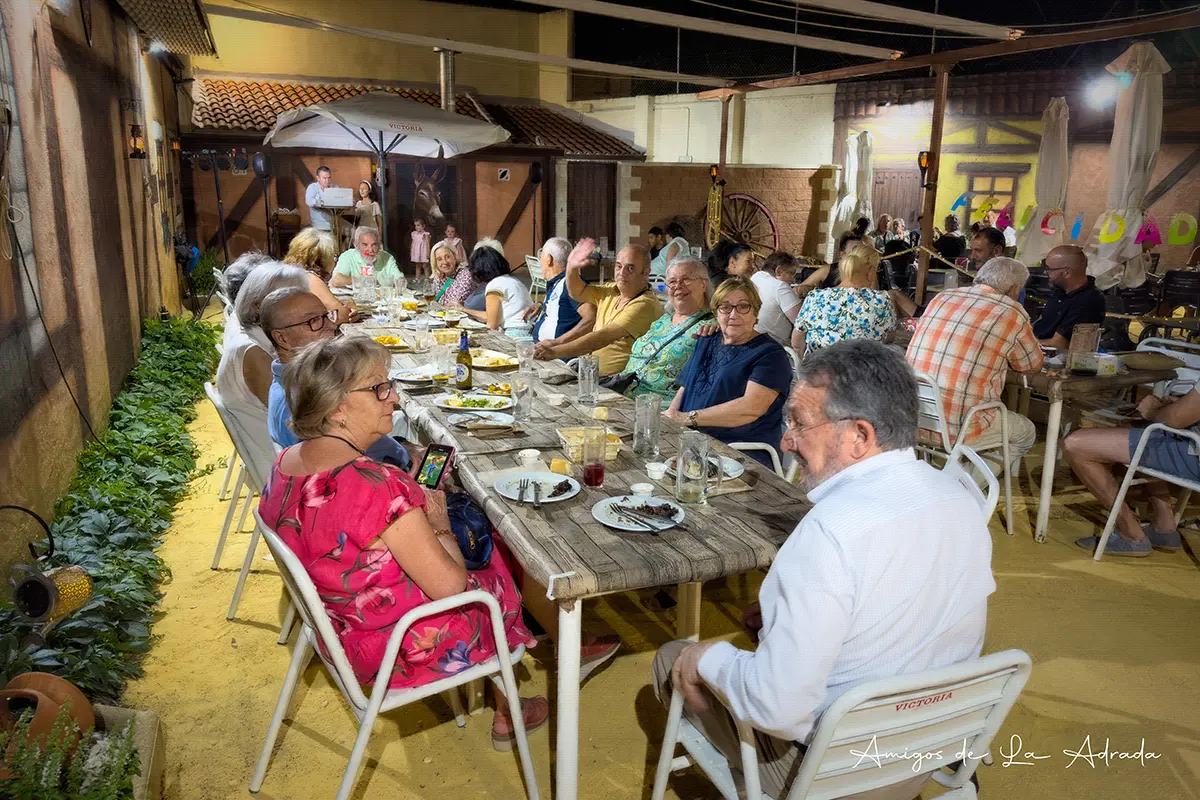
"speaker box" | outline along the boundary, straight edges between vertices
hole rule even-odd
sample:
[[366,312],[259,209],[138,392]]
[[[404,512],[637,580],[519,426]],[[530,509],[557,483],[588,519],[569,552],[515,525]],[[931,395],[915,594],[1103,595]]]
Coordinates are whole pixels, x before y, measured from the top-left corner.
[[256,176],[260,178],[270,178],[273,174],[272,160],[269,154],[260,152],[256,152],[253,157],[253,166]]
[[539,162],[532,162],[530,168],[530,183],[537,185],[541,183],[543,178],[542,162],[538,161]]

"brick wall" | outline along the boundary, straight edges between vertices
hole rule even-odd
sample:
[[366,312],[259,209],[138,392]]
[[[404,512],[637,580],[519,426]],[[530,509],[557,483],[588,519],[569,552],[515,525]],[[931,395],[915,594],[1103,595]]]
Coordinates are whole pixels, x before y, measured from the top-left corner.
[[[799,255],[824,255],[828,237],[827,227],[834,168],[793,169],[726,167],[726,194],[743,193],[759,199],[774,216],[779,233],[780,247]],[[662,225],[674,218],[681,217],[690,242],[701,242],[702,223],[710,185],[707,165],[664,165],[645,164],[632,166],[633,185],[630,200],[638,205],[637,211],[630,214],[629,224],[644,234],[651,226]]]

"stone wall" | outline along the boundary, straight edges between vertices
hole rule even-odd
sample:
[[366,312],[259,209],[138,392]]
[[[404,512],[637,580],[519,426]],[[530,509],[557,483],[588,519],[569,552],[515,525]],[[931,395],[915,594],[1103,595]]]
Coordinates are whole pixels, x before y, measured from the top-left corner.
[[[835,196],[835,167],[825,166],[815,169],[786,169],[747,167],[727,167],[725,195],[736,193],[747,194],[761,201],[774,217],[779,234],[779,247],[799,255],[825,256],[829,241],[828,222]],[[694,219],[688,238],[699,242],[710,183],[707,165],[667,165],[645,164],[631,167],[632,184],[630,200],[638,207],[629,214],[630,238],[642,237],[652,225],[661,225],[680,214]]]

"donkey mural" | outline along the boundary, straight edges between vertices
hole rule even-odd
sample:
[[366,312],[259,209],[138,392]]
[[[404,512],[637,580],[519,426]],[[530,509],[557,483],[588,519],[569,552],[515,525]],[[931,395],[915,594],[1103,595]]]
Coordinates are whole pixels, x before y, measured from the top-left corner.
[[428,229],[440,228],[445,222],[445,217],[440,207],[441,195],[438,185],[445,175],[443,150],[439,147],[437,166],[432,174],[426,178],[424,164],[418,164],[414,171],[413,219],[423,219]]

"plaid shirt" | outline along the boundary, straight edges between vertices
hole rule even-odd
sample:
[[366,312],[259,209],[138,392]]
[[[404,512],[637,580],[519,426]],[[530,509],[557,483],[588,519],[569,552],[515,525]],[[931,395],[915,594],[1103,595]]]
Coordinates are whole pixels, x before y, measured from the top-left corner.
[[[1032,330],[1028,314],[1020,304],[988,286],[974,285],[939,293],[928,306],[907,349],[906,358],[915,369],[932,377],[941,388],[951,441],[957,437],[963,419],[971,406],[1000,399],[1008,366],[1022,373],[1042,368],[1043,356]],[[966,441],[974,440],[993,423],[995,411],[975,415]]]

